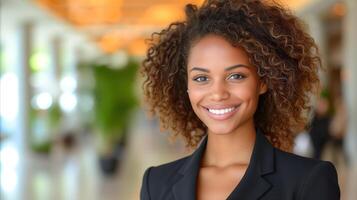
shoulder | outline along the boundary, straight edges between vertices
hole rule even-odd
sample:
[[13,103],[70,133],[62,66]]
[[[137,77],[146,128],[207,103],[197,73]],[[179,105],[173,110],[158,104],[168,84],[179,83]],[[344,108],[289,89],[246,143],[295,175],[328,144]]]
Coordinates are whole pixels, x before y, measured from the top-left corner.
[[142,183],[140,196],[142,197],[139,199],[151,199],[147,197],[149,197],[156,196],[154,195],[160,194],[160,192],[164,191],[164,188],[169,186],[173,184],[178,177],[178,172],[185,162],[190,156],[186,156],[186,157],[167,163],[160,165],[147,168],[144,173]]
[[331,162],[327,161],[323,161],[311,158],[309,158],[301,156],[291,153],[282,151],[278,149],[275,149],[276,154],[275,159],[276,167],[281,169],[285,169],[294,172],[294,174],[301,176],[305,175],[310,172],[317,168],[325,168],[330,169],[330,172],[336,172],[336,170],[334,166]]
[[160,180],[162,180],[166,178],[169,178],[176,174],[190,156],[186,156],[186,157],[178,159],[174,161],[160,165],[157,166],[153,166],[147,169],[148,170],[150,171],[150,177],[154,179],[156,178],[160,178]]
[[325,163],[328,161],[323,161],[311,158],[301,156],[291,153],[287,152],[274,148],[275,150],[275,161],[278,166],[283,166],[288,169],[294,169],[298,171],[304,172],[312,168],[317,165],[322,164],[320,163]]
[[304,157],[293,154],[276,149],[276,169],[279,174],[286,179],[287,185],[294,187],[299,199],[339,199],[340,193],[336,169],[332,163],[328,161],[323,161]]

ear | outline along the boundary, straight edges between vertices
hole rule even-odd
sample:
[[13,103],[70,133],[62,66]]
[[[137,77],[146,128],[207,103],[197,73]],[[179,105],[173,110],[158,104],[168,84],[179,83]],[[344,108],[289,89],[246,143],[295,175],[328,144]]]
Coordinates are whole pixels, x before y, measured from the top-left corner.
[[268,89],[266,84],[261,81],[260,83],[259,94],[263,94],[267,92],[267,88]]

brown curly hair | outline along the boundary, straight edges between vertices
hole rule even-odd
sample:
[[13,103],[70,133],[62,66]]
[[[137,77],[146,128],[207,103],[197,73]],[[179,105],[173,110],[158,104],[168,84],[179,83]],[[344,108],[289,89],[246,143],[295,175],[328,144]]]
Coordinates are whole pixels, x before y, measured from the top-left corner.
[[187,92],[187,60],[190,48],[196,42],[205,35],[214,34],[223,37],[234,46],[242,47],[247,53],[252,64],[257,67],[257,72],[263,83],[267,84],[268,91],[259,98],[258,107],[254,116],[255,126],[260,128],[275,147],[287,151],[291,150],[295,134],[304,128],[308,120],[307,114],[311,109],[310,98],[312,94],[316,94],[319,84],[318,71],[321,65],[317,47],[314,41],[305,31],[302,22],[288,10],[277,3],[266,2],[258,0],[206,0],[201,7],[190,4],[185,6],[186,20],[172,23],[160,32],[155,32],[149,40],[149,47],[141,72],[144,77],[143,88],[146,102],[152,114],[159,116],[162,128],[172,130],[175,136],[180,135],[184,137],[187,147],[195,147],[206,133],[206,127],[195,114],[191,106]]

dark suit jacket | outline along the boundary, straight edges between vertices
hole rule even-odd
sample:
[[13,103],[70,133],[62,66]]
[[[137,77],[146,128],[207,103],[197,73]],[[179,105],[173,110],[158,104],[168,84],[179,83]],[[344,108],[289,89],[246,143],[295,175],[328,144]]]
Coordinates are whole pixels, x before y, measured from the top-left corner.
[[[263,133],[258,128],[255,144],[248,168],[240,182],[232,192],[227,199],[232,200],[253,200],[257,199],[268,200],[337,200],[341,197],[335,167],[329,162],[316,160],[299,156],[279,150],[273,147],[265,137]],[[197,150],[191,155],[173,162],[155,167],[150,167],[145,171],[142,184],[140,196],[140,200],[194,200],[196,197],[196,181],[200,166],[200,161],[206,146],[207,141],[207,137],[205,137]]]

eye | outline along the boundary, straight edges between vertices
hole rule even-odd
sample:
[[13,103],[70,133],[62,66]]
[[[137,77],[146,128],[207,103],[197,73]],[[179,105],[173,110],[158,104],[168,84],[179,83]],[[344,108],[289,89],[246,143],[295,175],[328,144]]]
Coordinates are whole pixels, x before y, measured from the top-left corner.
[[199,77],[195,77],[193,80],[197,82],[203,82],[208,80],[208,78],[204,76],[197,76]]
[[241,74],[231,74],[228,78],[228,79],[239,80],[246,78],[246,76]]

